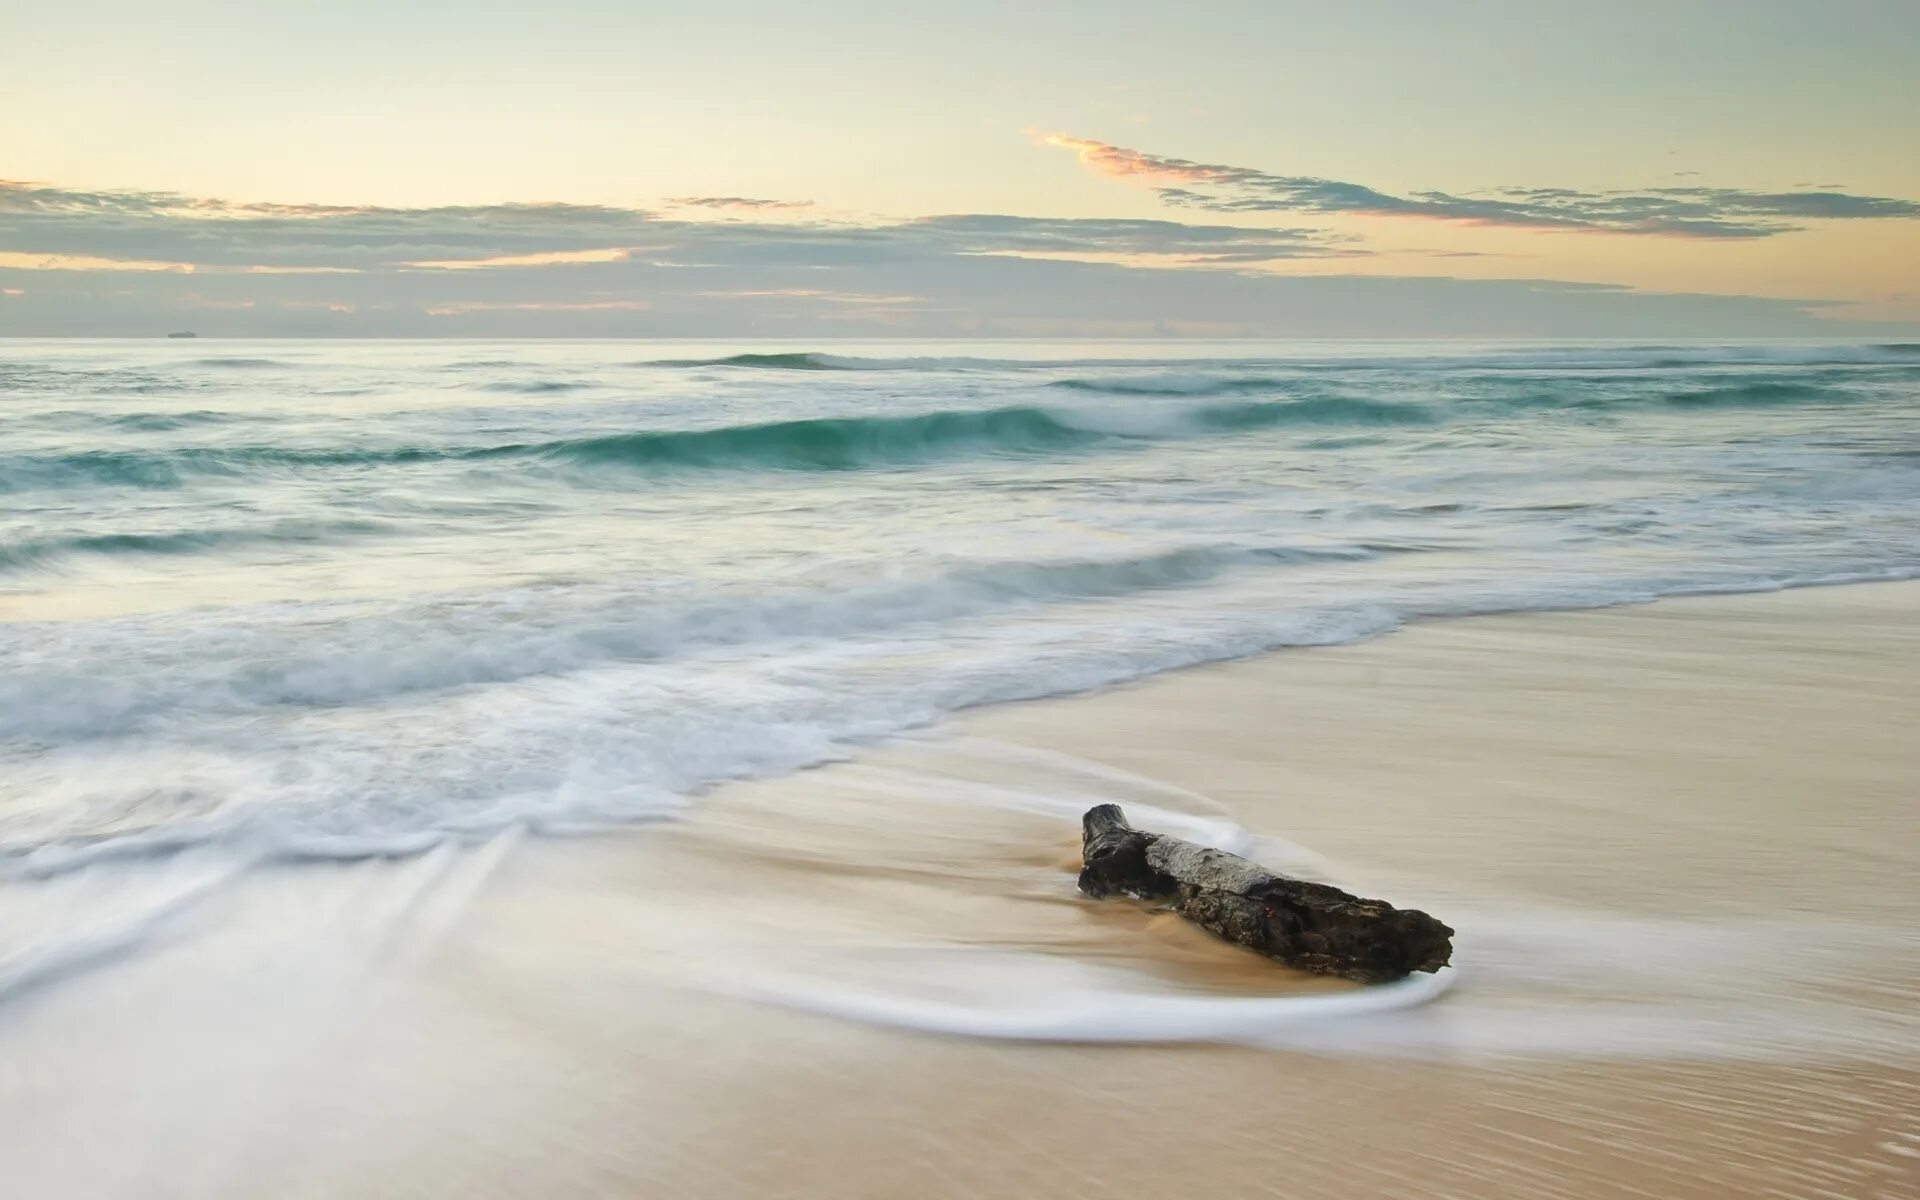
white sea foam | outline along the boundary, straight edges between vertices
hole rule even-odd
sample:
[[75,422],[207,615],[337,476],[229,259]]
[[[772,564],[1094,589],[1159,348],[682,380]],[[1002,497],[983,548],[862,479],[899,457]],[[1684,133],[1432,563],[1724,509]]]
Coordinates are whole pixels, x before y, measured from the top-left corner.
[[736,955],[711,944],[700,984],[715,991],[857,1021],[946,1034],[1002,1039],[1104,1043],[1220,1041],[1286,1048],[1328,1055],[1448,1060],[1498,1058],[1641,1058],[1677,1061],[1882,1061],[1920,1052],[1920,1018],[1849,1001],[1833,985],[1920,950],[1915,937],[1868,926],[1792,922],[1632,920],[1572,912],[1515,912],[1471,906],[1447,911],[1460,928],[1453,967],[1355,991],[1258,997],[1197,995],[1139,973],[1062,956],[961,946],[928,946],[853,953],[761,947]]
[[[1578,608],[1723,587],[1702,580],[1473,586],[1381,605],[1265,610],[1266,577],[1257,564],[1232,593],[1189,591],[1158,562],[1125,565],[1120,579],[1098,564],[804,601],[748,600],[744,608],[606,618],[617,606],[598,605],[567,625],[525,628],[516,622],[525,600],[504,600],[481,619],[502,624],[483,641],[484,623],[438,631],[414,618],[195,631],[148,649],[137,638],[154,625],[140,621],[90,646],[70,640],[55,657],[59,674],[16,677],[13,735],[60,739],[8,768],[10,818],[0,830],[0,877],[46,876],[114,857],[148,857],[211,841],[243,843],[266,855],[389,856],[513,827],[572,827],[670,816],[697,790],[724,780],[789,772],[972,706],[1087,691],[1164,671],[1283,647],[1336,644],[1382,634],[1407,619],[1532,608]],[[1172,589],[1137,611],[1113,610],[1108,599],[1164,576]],[[141,690],[127,687],[108,663],[137,661],[143,649],[156,654]],[[1784,586],[1780,580],[1741,580],[1724,591]]]

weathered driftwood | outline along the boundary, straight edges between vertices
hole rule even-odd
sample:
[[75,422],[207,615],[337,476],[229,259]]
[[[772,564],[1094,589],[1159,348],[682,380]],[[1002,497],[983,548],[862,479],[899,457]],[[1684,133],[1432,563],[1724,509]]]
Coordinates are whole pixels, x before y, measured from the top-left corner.
[[1131,828],[1118,805],[1104,804],[1090,809],[1083,818],[1083,868],[1079,877],[1080,890],[1097,899],[1117,894],[1166,903],[1183,916],[1226,939],[1300,969],[1371,983],[1398,979],[1414,971],[1435,972],[1450,961],[1452,929],[1422,911],[1396,909],[1383,901],[1359,898],[1329,885],[1282,878],[1239,856]]

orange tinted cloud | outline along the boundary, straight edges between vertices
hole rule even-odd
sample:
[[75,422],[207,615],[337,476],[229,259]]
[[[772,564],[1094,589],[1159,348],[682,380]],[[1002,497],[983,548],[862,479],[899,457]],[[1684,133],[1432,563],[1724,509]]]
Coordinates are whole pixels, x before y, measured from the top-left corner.
[[191,273],[196,269],[193,263],[144,260],[128,260],[80,254],[48,254],[0,250],[0,268],[55,271],[115,271]]
[[624,261],[631,255],[631,248],[612,247],[596,249],[553,251],[511,255],[502,255],[479,259],[427,260],[405,262],[398,265],[414,268],[445,270],[463,270],[603,263]]
[[814,207],[814,201],[789,201],[729,196],[687,196],[668,198],[667,203],[674,206],[713,209],[737,209],[762,212],[803,210]]
[[1776,191],[1691,185],[1596,191],[1554,187],[1499,187],[1462,195],[1426,189],[1398,195],[1353,182],[1309,176],[1283,175],[1245,167],[1195,162],[1056,133],[1034,136],[1043,145],[1070,150],[1084,167],[1109,177],[1152,185],[1168,205],[1224,213],[1340,214],[1447,222],[1461,225],[1604,234],[1733,240],[1765,238],[1804,230],[1802,222],[1920,218],[1920,202],[1890,197],[1849,194],[1823,187],[1812,190]]
[[1080,163],[1092,170],[1115,178],[1189,184],[1241,182],[1250,172],[1240,168],[1201,163],[1155,155],[1090,139],[1078,138],[1063,134],[1034,132],[1030,135],[1040,144],[1073,152]]

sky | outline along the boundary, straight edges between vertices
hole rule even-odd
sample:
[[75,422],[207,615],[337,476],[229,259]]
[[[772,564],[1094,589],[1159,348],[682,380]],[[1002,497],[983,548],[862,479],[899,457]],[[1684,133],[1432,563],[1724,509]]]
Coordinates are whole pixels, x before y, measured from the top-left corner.
[[1301,3],[867,3],[444,0],[0,2],[0,335],[465,336],[1304,336],[1902,336],[1920,331],[1920,7],[1914,0]]

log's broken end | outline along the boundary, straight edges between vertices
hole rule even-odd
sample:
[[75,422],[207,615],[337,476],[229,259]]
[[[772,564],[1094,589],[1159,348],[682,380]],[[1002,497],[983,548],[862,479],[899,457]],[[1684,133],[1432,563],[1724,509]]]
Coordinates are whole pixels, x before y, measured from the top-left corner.
[[1093,806],[1083,815],[1083,838],[1090,839],[1115,831],[1134,832],[1125,819],[1123,811],[1118,805],[1109,803]]
[[1164,902],[1185,917],[1220,936],[1296,968],[1371,983],[1395,980],[1415,971],[1434,972],[1449,963],[1453,930],[1424,912],[1398,909],[1383,901],[1359,898],[1333,886],[1278,876],[1239,856],[1131,828],[1118,805],[1102,804],[1083,815],[1083,868],[1079,877],[1080,890],[1097,899],[1118,894]]
[[1105,898],[1117,894],[1142,899],[1166,899],[1175,891],[1174,883],[1147,863],[1147,850],[1156,837],[1131,828],[1118,805],[1102,804],[1089,809],[1083,816],[1083,867],[1078,880],[1081,890],[1094,898]]

